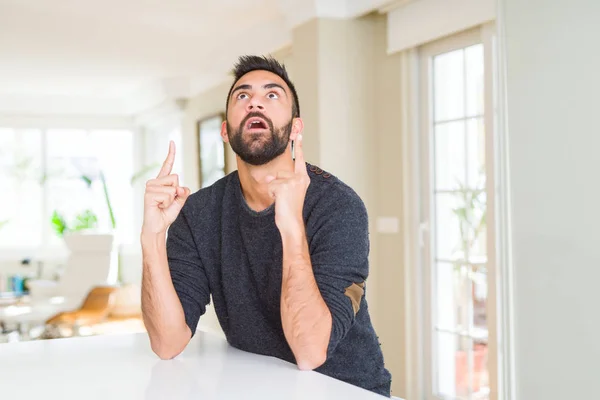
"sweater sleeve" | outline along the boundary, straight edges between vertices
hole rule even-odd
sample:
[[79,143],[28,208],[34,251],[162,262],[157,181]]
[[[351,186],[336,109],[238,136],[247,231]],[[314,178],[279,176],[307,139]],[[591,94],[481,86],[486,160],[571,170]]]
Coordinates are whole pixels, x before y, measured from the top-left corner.
[[209,282],[190,228],[183,210],[169,228],[167,239],[167,255],[170,272],[173,284],[182,306],[186,322],[194,336],[200,317],[205,313],[206,307],[210,300]]
[[367,211],[360,197],[347,187],[342,190],[333,190],[329,197],[328,205],[319,210],[315,223],[315,230],[310,240],[311,261],[315,278],[321,294],[330,311],[332,318],[332,328],[327,353],[328,360],[334,352],[337,346],[344,338],[353,325],[356,315],[360,310],[360,306],[363,302],[365,282],[368,275],[369,236]]

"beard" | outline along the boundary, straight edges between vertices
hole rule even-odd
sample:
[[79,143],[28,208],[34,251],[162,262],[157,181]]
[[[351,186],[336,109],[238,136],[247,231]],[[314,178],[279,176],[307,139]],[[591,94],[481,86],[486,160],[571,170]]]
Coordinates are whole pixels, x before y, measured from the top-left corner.
[[[232,150],[245,162],[251,165],[258,166],[266,164],[285,152],[291,134],[293,119],[286,125],[277,129],[274,128],[272,121],[261,113],[257,112],[250,112],[240,124],[237,130],[234,131],[228,121],[227,124],[227,133]],[[247,133],[244,137],[243,132],[248,120],[254,117],[259,117],[265,120],[268,126],[267,133]]]

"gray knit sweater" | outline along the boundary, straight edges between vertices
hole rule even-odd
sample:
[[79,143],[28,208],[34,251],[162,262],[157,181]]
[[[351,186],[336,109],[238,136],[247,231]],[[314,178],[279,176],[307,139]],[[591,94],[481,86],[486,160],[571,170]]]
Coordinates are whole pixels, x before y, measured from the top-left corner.
[[[169,229],[167,243],[168,260],[174,286],[183,307],[187,324],[194,333],[199,320],[204,313],[211,296],[219,322],[230,345],[245,351],[279,358],[294,363],[295,358],[285,338],[280,317],[280,302],[282,279],[282,243],[274,218],[274,206],[260,212],[251,211],[243,198],[238,175],[235,171],[214,184],[191,195],[176,220]],[[314,274],[322,296],[332,315],[332,329],[325,363],[315,371],[386,396],[390,395],[391,375],[385,367],[379,342],[371,322],[365,297],[369,247],[368,217],[363,203],[357,194],[337,178],[315,166],[306,164],[311,181],[306,195],[303,215]]]

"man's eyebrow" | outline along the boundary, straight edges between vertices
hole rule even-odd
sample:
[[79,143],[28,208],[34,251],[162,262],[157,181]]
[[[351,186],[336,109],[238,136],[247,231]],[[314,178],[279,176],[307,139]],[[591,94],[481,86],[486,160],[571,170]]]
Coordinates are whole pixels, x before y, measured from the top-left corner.
[[[287,92],[283,86],[279,84],[275,83],[268,83],[263,86],[264,89],[280,88],[287,96]],[[242,84],[233,89],[231,93],[232,97],[236,91],[243,90],[252,90],[252,85],[246,84]]]
[[263,86],[264,89],[278,88],[281,89],[287,96],[287,92],[283,86],[276,83],[270,83]]
[[232,90],[231,94],[233,97],[233,95],[236,91],[243,90],[251,90],[252,88],[252,86],[248,84],[243,84],[236,87],[236,88]]

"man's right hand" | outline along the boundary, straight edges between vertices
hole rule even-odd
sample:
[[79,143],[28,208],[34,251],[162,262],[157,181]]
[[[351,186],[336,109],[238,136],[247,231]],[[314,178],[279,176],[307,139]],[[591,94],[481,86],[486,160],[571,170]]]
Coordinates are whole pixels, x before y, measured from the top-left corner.
[[171,141],[169,145],[169,152],[157,177],[157,178],[147,181],[144,199],[144,216],[142,230],[142,235],[147,234],[160,234],[165,233],[170,225],[175,221],[190,193],[190,189],[185,187],[179,187],[178,174],[171,174],[175,157],[175,144]]

